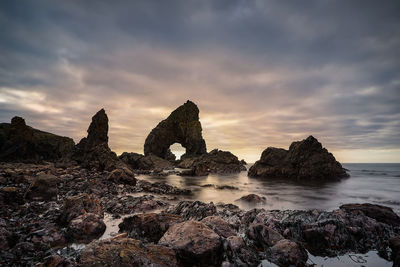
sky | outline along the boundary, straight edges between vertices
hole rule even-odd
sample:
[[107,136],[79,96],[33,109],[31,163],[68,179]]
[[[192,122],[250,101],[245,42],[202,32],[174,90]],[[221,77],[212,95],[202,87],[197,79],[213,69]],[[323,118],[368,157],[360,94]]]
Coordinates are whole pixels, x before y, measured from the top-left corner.
[[174,109],[189,99],[198,105],[208,151],[216,148],[229,151],[249,162],[257,160],[264,149],[270,146],[288,148],[291,142],[313,135],[341,162],[400,162],[400,1],[352,0],[265,1],[209,0],[155,1],[151,0],[107,1],[1,0],[0,8],[0,122],[9,122],[14,115],[22,116],[31,127],[70,137],[76,142],[84,137],[92,116],[104,107],[110,120],[109,147],[119,154],[125,151],[143,153],[143,144],[149,132]]

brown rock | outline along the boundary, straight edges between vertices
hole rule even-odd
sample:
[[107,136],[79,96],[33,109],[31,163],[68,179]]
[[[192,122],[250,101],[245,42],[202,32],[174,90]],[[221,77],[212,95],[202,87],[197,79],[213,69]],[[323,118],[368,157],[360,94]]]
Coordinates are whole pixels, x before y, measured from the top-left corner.
[[272,228],[267,226],[263,224],[255,223],[257,224],[251,224],[249,227],[247,234],[249,238],[250,239],[255,241],[257,245],[257,246],[262,247],[266,246],[268,247],[273,246],[279,242],[280,240],[284,239],[281,234]]
[[126,168],[121,167],[112,171],[107,178],[107,180],[112,181],[116,183],[134,185],[132,186],[136,185],[136,180],[134,175],[133,172]]
[[129,237],[141,240],[147,242],[152,242],[157,243],[164,234],[169,228],[172,225],[183,221],[182,217],[177,215],[162,213],[164,214],[150,213],[140,214],[125,218],[124,218],[123,222],[119,224],[120,232],[127,232]]
[[272,257],[274,262],[281,266],[305,266],[307,261],[308,257],[307,253],[303,247],[292,241],[284,239],[276,243],[271,249]]
[[103,216],[102,208],[99,201],[95,196],[91,196],[85,193],[83,193],[76,196],[68,197],[64,200],[63,206],[62,208],[63,212],[59,218],[59,222],[64,225],[68,224],[75,218],[83,214],[88,213],[92,213],[101,216]]
[[208,265],[217,266],[222,262],[221,256],[221,242],[220,237],[203,223],[195,221],[187,221],[185,222],[172,225],[159,241],[159,244],[168,246],[174,249],[177,253],[178,257],[184,265],[199,265],[210,266]]
[[85,213],[73,219],[70,223],[67,230],[68,237],[71,241],[76,242],[81,242],[88,243],[94,239],[101,237],[105,230],[106,226],[102,219],[101,215],[90,213]]
[[241,198],[236,200],[237,201],[241,201],[250,203],[255,204],[259,204],[267,202],[265,197],[261,197],[255,194],[250,194],[248,195],[242,196]]
[[205,218],[200,221],[205,224],[216,233],[221,236],[226,238],[230,236],[234,236],[237,234],[236,233],[230,225],[230,224],[225,221],[221,218],[217,216],[209,216]]
[[176,258],[175,252],[171,249],[167,247],[158,245],[152,245],[144,246],[140,241],[129,238],[126,238],[122,236],[118,236],[114,238],[92,242],[83,249],[79,262],[79,266],[138,266],[178,266],[179,264]]
[[392,251],[393,266],[400,266],[400,235],[394,237],[389,240],[389,244]]
[[340,209],[343,209],[350,212],[355,212],[359,211],[363,212],[366,216],[370,217],[380,222],[381,222],[394,226],[400,226],[400,218],[391,208],[384,206],[367,203],[363,203],[365,204],[347,204],[340,206]]

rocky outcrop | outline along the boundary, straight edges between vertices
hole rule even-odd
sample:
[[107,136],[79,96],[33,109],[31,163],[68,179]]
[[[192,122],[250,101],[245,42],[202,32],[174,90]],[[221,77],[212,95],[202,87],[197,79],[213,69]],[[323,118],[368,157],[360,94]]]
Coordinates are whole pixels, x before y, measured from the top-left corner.
[[170,114],[167,119],[162,121],[150,132],[145,141],[144,148],[144,152],[146,156],[153,154],[164,159],[171,160],[175,159],[169,148],[172,144],[177,143],[181,144],[182,146],[186,148],[186,154],[182,157],[189,156],[201,155],[206,153],[206,143],[202,136],[202,128],[199,119],[199,110],[195,103],[188,100],[186,103],[179,107]]
[[209,216],[201,220],[201,222],[208,226],[211,229],[216,233],[222,237],[226,238],[231,236],[235,236],[237,234],[236,233],[229,223],[228,223],[220,217],[216,216]]
[[146,242],[150,242],[157,243],[171,225],[178,223],[183,222],[183,218],[180,216],[166,213],[162,214],[152,213],[148,213],[146,214],[140,214],[125,218],[119,225],[120,232],[127,232],[129,237],[140,240]]
[[104,170],[111,171],[117,168],[122,163],[114,152],[112,152],[108,145],[108,117],[103,108],[92,117],[92,121],[87,131],[88,133],[87,137],[81,139],[81,140],[75,147],[71,158],[84,167],[89,169],[94,168],[100,170]]
[[123,184],[136,185],[136,180],[132,171],[127,168],[121,167],[112,171],[107,178],[107,180],[112,181],[119,184]]
[[279,241],[271,248],[271,252],[273,261],[280,266],[305,266],[307,261],[308,257],[306,250],[300,245],[295,242],[285,239]]
[[119,159],[126,163],[129,166],[134,170],[152,170],[159,171],[167,169],[173,169],[174,167],[172,162],[167,160],[151,154],[147,156],[145,156],[141,154],[124,152],[119,157]]
[[242,161],[239,161],[237,157],[228,151],[223,151],[215,149],[210,152],[196,157],[187,157],[182,160],[177,166],[181,168],[190,169],[190,170],[182,173],[182,175],[197,176],[204,176],[209,174],[207,173],[215,173],[222,174],[233,173],[237,173],[241,171],[245,171],[246,169]]
[[137,240],[125,237],[126,235],[119,236],[109,239],[93,242],[84,248],[80,257],[79,266],[157,266],[179,266],[175,253],[172,249],[164,246],[156,245],[148,245],[146,246]]
[[222,245],[220,237],[212,230],[203,223],[195,221],[188,221],[172,225],[159,241],[159,244],[170,247],[175,250],[181,262],[186,266],[200,265],[201,266],[218,266],[222,259],[221,260]]
[[333,155],[323,148],[320,142],[311,135],[307,139],[292,143],[288,150],[270,147],[263,151],[260,160],[255,163],[249,170],[248,175],[254,177],[283,178],[288,178],[298,180],[307,180],[314,179],[327,180],[338,179],[348,177],[346,171],[334,157]]
[[389,240],[389,244],[392,251],[393,266],[400,266],[400,235],[393,237]]
[[72,150],[74,143],[72,139],[67,137],[64,137],[38,130],[26,125],[25,120],[20,117],[12,117],[11,124],[5,123],[0,124],[0,161],[6,161],[10,162],[14,161],[18,162],[36,162],[44,160],[56,160],[68,154]]
[[349,212],[353,212],[356,214],[360,212],[361,212],[367,216],[372,218],[379,222],[385,223],[391,225],[395,227],[400,225],[400,218],[391,208],[379,205],[367,203],[361,204],[357,204],[351,203],[353,204],[347,204],[340,206],[340,209],[343,209]]
[[207,204],[199,201],[180,201],[177,205],[166,210],[167,213],[180,215],[181,216],[186,220],[200,220],[206,217],[214,215],[217,211],[215,205],[211,202]]

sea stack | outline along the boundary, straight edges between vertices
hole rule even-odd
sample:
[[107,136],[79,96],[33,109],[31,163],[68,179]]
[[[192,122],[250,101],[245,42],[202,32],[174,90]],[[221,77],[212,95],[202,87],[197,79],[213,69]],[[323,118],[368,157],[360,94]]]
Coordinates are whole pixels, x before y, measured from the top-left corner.
[[176,109],[168,116],[168,118],[160,122],[150,133],[145,140],[144,149],[145,156],[152,154],[164,159],[174,160],[175,156],[171,152],[169,148],[172,144],[177,143],[181,144],[187,150],[184,156],[192,156],[201,155],[206,153],[206,143],[202,136],[202,128],[199,119],[199,110],[196,104],[189,100],[187,102]]
[[269,147],[263,151],[261,157],[249,170],[248,175],[252,177],[281,178],[287,178],[295,180],[333,180],[348,177],[348,175],[343,167],[327,149],[322,147],[321,143],[317,139],[310,135],[309,137],[301,141],[294,142],[290,145],[289,150],[279,148]]

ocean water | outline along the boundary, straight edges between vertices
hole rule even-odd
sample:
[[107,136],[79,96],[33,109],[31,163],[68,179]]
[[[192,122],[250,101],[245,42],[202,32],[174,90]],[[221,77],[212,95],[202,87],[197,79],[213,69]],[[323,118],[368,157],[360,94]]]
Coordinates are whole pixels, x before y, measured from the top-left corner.
[[[370,203],[383,205],[391,207],[396,213],[400,214],[400,164],[342,164],[349,172],[351,177],[333,182],[299,182],[282,179],[249,178],[246,171],[236,174],[221,175],[213,174],[203,177],[186,177],[173,174],[165,177],[155,177],[147,175],[141,175],[137,178],[153,182],[162,181],[179,187],[191,189],[194,193],[186,198],[192,200],[199,200],[204,202],[225,203],[233,203],[246,210],[256,207],[268,209],[314,209],[333,210],[346,203]],[[236,201],[240,197],[253,193],[267,198],[265,204],[248,204]],[[229,186],[233,189],[217,189],[223,186]]]

